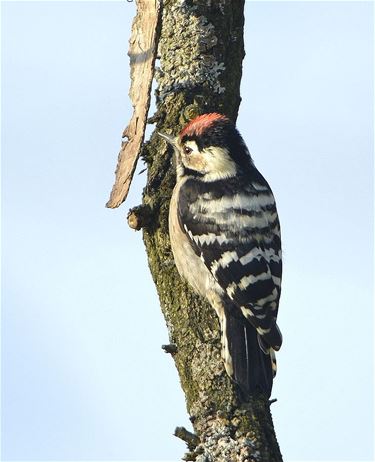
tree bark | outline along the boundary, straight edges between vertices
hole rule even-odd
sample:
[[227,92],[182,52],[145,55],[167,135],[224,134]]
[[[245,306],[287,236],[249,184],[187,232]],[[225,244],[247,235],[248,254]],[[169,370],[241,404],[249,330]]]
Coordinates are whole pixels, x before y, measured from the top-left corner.
[[186,398],[187,409],[196,435],[177,428],[176,433],[188,442],[189,452],[184,460],[209,461],[235,461],[274,462],[282,460],[275,434],[268,399],[261,395],[253,396],[245,403],[241,399],[235,386],[226,375],[220,354],[220,329],[216,314],[206,301],[195,295],[180,277],[175,267],[168,234],[168,206],[175,180],[175,174],[170,151],[163,140],[157,136],[156,131],[175,134],[194,116],[209,112],[221,112],[235,122],[240,102],[240,84],[244,51],[243,36],[244,14],[244,0],[164,0],[162,16],[156,74],[157,87],[156,94],[157,113],[148,121],[156,124],[156,130],[144,146],[141,154],[148,167],[147,185],[144,192],[142,206],[133,209],[129,216],[129,223],[136,223],[136,228],[143,227],[143,236],[151,272],[158,291],[161,307],[168,328],[170,345],[165,347],[174,359]]

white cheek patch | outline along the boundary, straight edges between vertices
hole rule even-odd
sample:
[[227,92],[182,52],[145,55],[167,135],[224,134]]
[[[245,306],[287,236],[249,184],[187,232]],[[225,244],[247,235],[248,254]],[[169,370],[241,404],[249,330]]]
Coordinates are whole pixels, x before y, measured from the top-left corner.
[[227,149],[219,147],[210,147],[202,151],[202,155],[204,156],[206,163],[206,173],[205,180],[211,181],[223,178],[227,178],[232,177],[236,175],[236,167],[235,163],[231,158]]

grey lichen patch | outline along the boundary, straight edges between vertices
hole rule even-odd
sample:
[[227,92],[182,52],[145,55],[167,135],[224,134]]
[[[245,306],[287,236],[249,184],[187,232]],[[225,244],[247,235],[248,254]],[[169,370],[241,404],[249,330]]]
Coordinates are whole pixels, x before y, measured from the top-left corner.
[[242,410],[238,408],[233,411],[229,410],[225,412],[220,411],[215,414],[208,415],[195,424],[200,436],[200,443],[195,449],[195,461],[213,461],[260,462],[272,462],[280,460],[281,456],[277,446],[270,451],[268,438],[271,433],[264,432],[264,424],[267,428],[267,419],[271,418],[268,412],[268,405],[265,399],[259,398],[259,400],[253,402],[254,406],[251,410],[247,409]]
[[207,420],[208,427],[205,432],[205,439],[195,450],[199,453],[202,453],[197,456],[196,461],[212,460],[213,461],[232,461],[244,462],[248,460],[258,461],[258,458],[254,458],[250,459],[250,457],[254,457],[255,453],[252,448],[252,444],[248,444],[243,437],[238,438],[234,437],[234,428],[231,421],[215,418]]
[[225,69],[225,64],[217,59],[213,50],[218,43],[218,38],[213,24],[204,16],[196,16],[196,6],[192,6],[183,1],[175,3],[163,11],[163,29],[169,33],[162,33],[159,43],[160,67],[156,73],[156,79],[158,83],[158,97],[163,100],[168,94],[200,86],[206,87],[211,92],[218,94],[224,93],[225,89],[219,78]]

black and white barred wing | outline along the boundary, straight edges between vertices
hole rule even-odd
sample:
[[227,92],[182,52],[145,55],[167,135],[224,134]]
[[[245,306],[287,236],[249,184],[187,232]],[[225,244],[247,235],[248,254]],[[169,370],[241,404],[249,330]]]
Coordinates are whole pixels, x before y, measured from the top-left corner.
[[192,179],[187,180],[180,190],[179,205],[179,218],[181,226],[188,236],[195,251],[201,258],[227,296],[231,299],[255,328],[265,342],[277,350],[281,345],[281,335],[276,325],[276,320],[281,287],[281,277],[282,271],[280,229],[275,202],[271,191],[266,181],[251,183],[244,178],[236,178],[207,183]]

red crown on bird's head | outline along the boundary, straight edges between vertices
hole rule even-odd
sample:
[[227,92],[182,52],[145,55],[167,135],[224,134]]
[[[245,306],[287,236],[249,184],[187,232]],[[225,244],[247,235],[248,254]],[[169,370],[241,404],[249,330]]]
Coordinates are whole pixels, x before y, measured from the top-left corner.
[[204,114],[197,117],[192,120],[184,127],[180,133],[180,138],[183,138],[185,136],[201,135],[209,128],[218,121],[227,122],[230,120],[227,117],[221,114],[217,113],[207,113],[209,114]]

